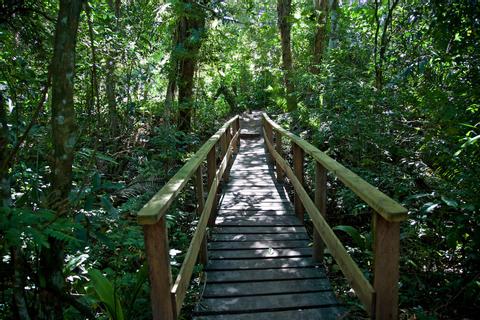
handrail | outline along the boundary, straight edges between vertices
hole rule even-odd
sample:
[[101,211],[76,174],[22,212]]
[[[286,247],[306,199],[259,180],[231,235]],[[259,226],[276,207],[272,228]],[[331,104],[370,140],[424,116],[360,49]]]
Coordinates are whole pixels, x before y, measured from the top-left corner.
[[143,225],[156,223],[166,212],[175,198],[178,196],[189,180],[195,173],[197,169],[206,158],[210,151],[225,133],[227,129],[231,124],[239,119],[239,116],[237,115],[224,124],[210,139],[205,142],[202,146],[166,184],[151,198],[137,214],[137,219],[138,223]]
[[395,222],[403,221],[407,219],[407,211],[405,208],[351,171],[303,139],[286,130],[273,121],[263,112],[264,119],[279,133],[287,137],[301,148],[314,159],[323,165],[327,170],[331,172],[343,182],[348,187],[371,207],[388,221]]
[[[218,198],[217,190],[222,178],[228,179],[228,167],[231,163],[233,151],[238,150],[239,143],[240,125],[239,116],[237,115],[224,124],[165,185],[138,213],[137,220],[139,224],[143,225],[145,245],[149,268],[149,275],[151,288],[150,293],[153,319],[158,320],[162,319],[173,320],[178,317],[188,288],[196,261],[205,264],[207,259],[206,234],[207,225],[211,225],[215,220],[214,212]],[[194,175],[198,209],[200,215],[198,223],[187,252],[177,277],[173,286],[170,266],[168,239],[168,232],[165,219],[165,214],[173,202],[183,189],[187,183]],[[202,170],[202,163],[207,159],[207,179],[208,193],[206,201],[204,200]],[[216,144],[221,145],[221,162],[217,170],[216,157]]]
[[[306,141],[284,129],[270,119],[267,115],[263,112],[263,133],[266,146],[276,165],[277,178],[281,180],[285,173],[290,180],[295,190],[295,211],[298,217],[303,220],[303,213],[304,207],[311,219],[315,228],[314,239],[314,256],[319,259],[323,258],[323,245],[325,244],[371,317],[377,319],[398,319],[399,243],[399,222],[405,220],[407,216],[407,210],[399,204]],[[326,174],[327,170],[331,172],[370,206],[375,212],[373,217],[374,235],[374,282],[372,286],[355,263],[326,221]],[[303,185],[303,168],[304,152],[308,154],[315,160],[315,203],[309,196]],[[286,137],[292,142],[293,160],[293,170],[282,156],[282,137]]]

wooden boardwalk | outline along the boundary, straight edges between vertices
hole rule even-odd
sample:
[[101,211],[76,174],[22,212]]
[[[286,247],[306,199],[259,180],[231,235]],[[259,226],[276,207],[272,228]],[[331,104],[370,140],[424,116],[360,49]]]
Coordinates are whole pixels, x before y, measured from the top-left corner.
[[345,311],[336,299],[322,266],[313,261],[309,237],[302,223],[296,216],[292,205],[282,185],[276,182],[274,170],[268,162],[263,139],[260,135],[260,113],[254,113],[242,119],[240,149],[231,168],[229,179],[223,186],[217,217],[208,245],[209,261],[206,267],[206,283],[201,300],[195,311],[195,319],[221,320],[272,319],[278,320],[289,319],[339,319]]

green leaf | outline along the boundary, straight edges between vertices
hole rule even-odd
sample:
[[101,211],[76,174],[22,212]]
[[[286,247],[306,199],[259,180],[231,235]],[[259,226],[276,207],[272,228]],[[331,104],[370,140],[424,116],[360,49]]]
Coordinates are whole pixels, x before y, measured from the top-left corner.
[[352,239],[355,245],[357,245],[362,251],[365,247],[365,240],[364,238],[357,229],[351,226],[344,225],[340,225],[332,228],[333,230],[337,230],[342,231],[348,234]]
[[443,195],[441,198],[444,203],[448,205],[448,206],[456,209],[457,207],[458,209],[458,203],[454,200],[446,198]]
[[112,283],[97,269],[91,269],[88,273],[94,289],[100,300],[107,308],[111,320],[123,320],[124,318],[121,302]]
[[109,214],[115,217],[119,216],[118,215],[118,211],[113,205],[107,196],[106,197],[105,195],[101,197],[101,203],[102,205]]

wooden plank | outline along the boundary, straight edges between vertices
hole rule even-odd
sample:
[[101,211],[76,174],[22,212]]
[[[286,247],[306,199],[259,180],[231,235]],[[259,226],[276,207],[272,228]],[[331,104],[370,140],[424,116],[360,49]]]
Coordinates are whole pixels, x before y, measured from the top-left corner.
[[274,122],[264,113],[263,117],[274,129],[294,142],[317,161],[321,163],[328,171],[333,173],[337,177],[348,187],[371,207],[388,221],[404,221],[407,217],[407,210],[397,202],[387,196],[376,188],[371,185],[354,173],[303,139],[287,131]]
[[271,166],[267,165],[263,165],[257,164],[259,165],[242,164],[235,162],[232,166],[232,170],[235,171],[241,171],[243,170],[248,171],[265,170],[269,170],[272,172],[273,172],[273,168]]
[[244,259],[218,260],[214,260],[208,264],[206,268],[207,272],[211,270],[234,270],[257,269],[291,268],[312,267],[317,265],[311,258],[298,257],[294,258],[285,258],[267,259],[263,258],[259,259]]
[[378,214],[374,214],[374,286],[376,294],[375,311],[376,319],[398,319],[398,292],[399,270],[399,253],[400,231],[400,226],[398,222],[390,222],[386,220]]
[[216,225],[219,226],[282,226],[302,226],[302,224],[297,217],[293,216],[252,216],[248,217],[228,216],[218,216],[216,220]]
[[319,308],[298,309],[283,311],[266,312],[244,313],[229,314],[207,315],[203,315],[194,317],[193,320],[273,320],[271,319],[280,320],[329,320],[348,319],[348,313],[343,308],[336,306],[323,306]]
[[324,278],[317,279],[306,279],[284,280],[279,280],[255,282],[219,283],[209,283],[206,287],[203,297],[208,298],[219,297],[240,296],[259,295],[285,293],[287,292],[291,293],[298,292],[311,292],[322,291],[331,289],[328,279]]
[[350,256],[340,241],[325,220],[313,201],[312,201],[300,182],[296,177],[294,173],[287,163],[274,149],[272,145],[267,142],[267,146],[273,156],[283,168],[299,196],[315,227],[321,236],[324,242],[350,284],[357,294],[361,302],[369,313],[372,311],[372,305],[374,297],[374,290],[357,265]]
[[305,232],[298,232],[296,233],[277,233],[267,234],[269,233],[251,234],[230,233],[224,234],[216,233],[212,234],[212,241],[251,241],[264,240],[268,241],[269,240],[309,240],[308,234]]
[[204,313],[208,314],[223,313],[245,312],[246,309],[250,312],[272,311],[277,310],[299,309],[303,308],[327,306],[338,305],[333,292],[316,292],[314,293],[296,293],[272,295],[264,295],[260,298],[257,296],[252,296],[224,298],[208,298],[201,301],[196,312],[200,314]]
[[301,248],[308,247],[309,242],[304,240],[298,240],[276,241],[270,241],[266,240],[262,241],[259,240],[257,241],[221,242],[211,242],[208,247],[212,250],[225,250],[230,249],[234,250],[239,249],[251,249],[286,248]]
[[267,234],[286,233],[301,232],[306,232],[306,229],[303,227],[296,227],[290,226],[292,227],[218,227],[214,228],[214,233],[223,233],[246,234],[250,234],[254,233]]
[[263,186],[238,186],[232,185],[230,181],[223,189],[224,194],[230,193],[249,194],[261,194],[275,192],[283,194],[281,195],[286,195],[286,192],[282,185],[276,185],[272,183],[267,183]]
[[[294,142],[292,142],[293,160],[293,171],[296,177],[302,186],[304,183],[304,153],[302,149]],[[295,211],[299,219],[303,222],[304,220],[304,214],[305,210],[301,200],[297,192],[295,192],[294,201],[294,205]],[[277,166],[281,166],[277,161]]]
[[273,280],[312,279],[325,278],[325,274],[321,268],[314,268],[290,268],[270,269],[248,270],[222,271],[208,271],[208,283],[239,282],[245,282],[260,281]]
[[150,291],[150,295],[152,310],[152,316],[154,320],[161,320],[165,319],[170,320],[174,320],[174,310],[170,293],[170,288],[172,281],[170,266],[169,250],[168,245],[168,234],[166,224],[165,217],[161,217],[157,223],[153,224],[148,224],[143,226],[145,247],[149,267]]
[[287,202],[275,203],[268,203],[264,202],[264,203],[251,204],[247,203],[237,203],[239,204],[231,203],[221,204],[221,208],[223,209],[240,210],[248,210],[252,209],[265,210],[292,210],[292,206],[291,203]]
[[139,224],[154,224],[165,214],[169,207],[185,186],[189,180],[194,174],[197,169],[205,159],[207,155],[223,134],[227,127],[239,116],[235,116],[226,123],[205,143],[202,146],[184,165],[161,189],[160,191],[151,198],[137,214],[137,220]]
[[218,213],[218,216],[269,216],[290,216],[294,215],[294,211],[292,210],[236,210],[224,209],[220,209]]
[[297,248],[293,249],[266,249],[244,250],[216,250],[211,252],[209,256],[210,259],[236,259],[240,258],[244,259],[259,258],[292,257],[307,256],[311,256],[312,252],[310,248]]
[[222,197],[223,202],[225,203],[229,201],[236,203],[241,202],[253,203],[270,202],[283,202],[290,203],[290,201],[286,195],[281,195],[276,191],[270,191],[272,192],[256,193],[258,194],[252,193],[243,194],[239,192],[232,192],[224,194]]
[[[327,196],[327,172],[325,168],[319,163],[315,161],[315,193],[314,198],[315,204],[322,215],[326,220]],[[313,256],[316,261],[322,261],[324,256],[324,250],[325,246],[318,231],[314,228],[313,239]]]
[[239,204],[242,205],[254,206],[263,205],[279,205],[283,207],[288,206],[286,207],[291,207],[291,202],[286,198],[282,198],[279,196],[267,196],[269,195],[261,196],[256,196],[250,195],[242,196],[240,195],[236,196],[228,195],[224,195],[221,199],[220,203],[222,207],[229,207],[234,206]]

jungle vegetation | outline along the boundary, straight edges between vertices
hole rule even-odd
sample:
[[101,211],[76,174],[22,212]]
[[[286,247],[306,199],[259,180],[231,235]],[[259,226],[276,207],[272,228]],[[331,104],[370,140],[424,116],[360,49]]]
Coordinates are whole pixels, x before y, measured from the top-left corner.
[[[150,319],[149,289],[142,231],[135,221],[135,214],[229,116],[250,110],[264,110],[285,127],[297,133],[409,209],[409,220],[401,225],[400,319],[474,319],[480,307],[480,4],[475,0],[62,0],[0,0],[0,319]],[[370,212],[364,204],[336,180],[329,180],[328,196],[329,224],[338,227],[336,232],[366,274],[371,272],[371,247]],[[167,214],[172,272],[177,272],[196,223],[192,186]],[[327,253],[325,264],[339,297],[352,309],[352,318],[367,317]],[[182,318],[189,319],[200,289],[193,285]]]

